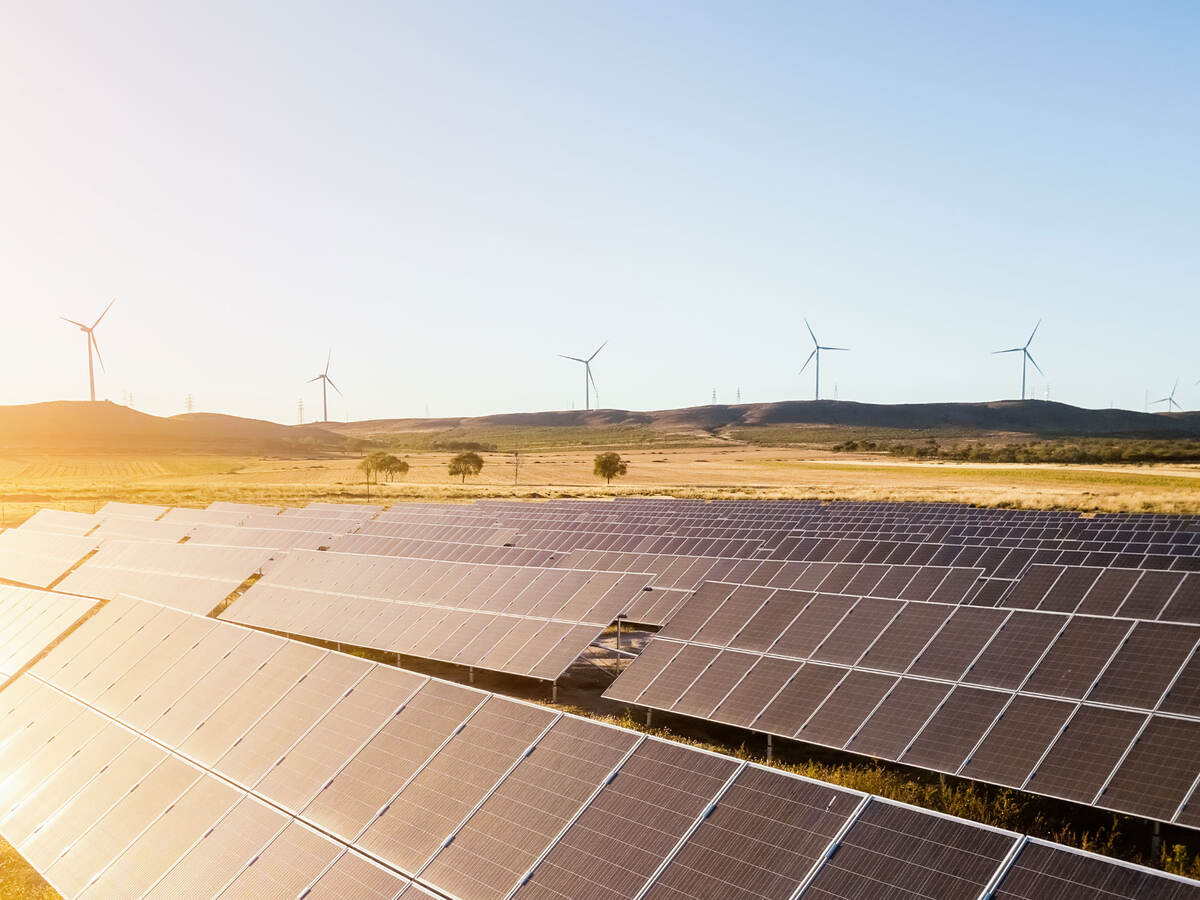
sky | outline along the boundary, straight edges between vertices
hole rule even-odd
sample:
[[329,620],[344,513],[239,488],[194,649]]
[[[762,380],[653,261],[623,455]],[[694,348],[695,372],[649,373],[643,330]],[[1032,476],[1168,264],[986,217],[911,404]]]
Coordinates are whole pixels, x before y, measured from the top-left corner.
[[821,396],[878,403],[997,400],[1020,394],[1020,355],[991,352],[1023,344],[1039,318],[1030,393],[1082,406],[1141,409],[1181,379],[1176,400],[1200,408],[1200,6],[1193,2],[897,2],[779,3],[628,2],[64,3],[0,3],[0,405],[88,397],[84,336],[57,317],[92,321],[113,297],[117,301],[96,332],[106,371],[97,370],[97,395],[163,416],[194,409],[289,422],[321,418],[321,385],[308,383],[332,352],[330,419],[454,416],[583,407],[582,367],[555,355],[586,356],[607,339],[593,367],[602,407],[642,409],[743,402],[812,398],[808,318],[822,342],[852,349],[823,355]]

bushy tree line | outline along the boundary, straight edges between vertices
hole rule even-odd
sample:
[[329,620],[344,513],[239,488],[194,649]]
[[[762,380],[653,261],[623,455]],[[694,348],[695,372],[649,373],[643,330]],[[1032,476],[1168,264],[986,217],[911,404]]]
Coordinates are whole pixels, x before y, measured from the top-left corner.
[[896,457],[919,459],[942,459],[956,461],[1013,463],[1049,463],[1072,464],[1176,462],[1181,463],[1200,461],[1200,441],[1184,440],[1091,439],[1042,441],[998,444],[972,443],[944,445],[932,438],[923,443],[885,442],[848,440],[832,446],[835,452],[883,452]]

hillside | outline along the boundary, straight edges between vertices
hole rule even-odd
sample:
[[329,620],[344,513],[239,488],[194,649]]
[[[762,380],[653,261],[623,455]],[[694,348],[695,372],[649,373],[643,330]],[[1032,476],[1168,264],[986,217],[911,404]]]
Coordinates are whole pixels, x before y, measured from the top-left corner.
[[1059,437],[1200,438],[1200,413],[1147,414],[1124,410],[1091,410],[1041,401],[978,403],[881,405],[831,401],[792,401],[780,403],[698,407],[645,412],[610,410],[515,413],[471,418],[391,419],[295,426],[210,413],[157,417],[107,402],[59,402],[0,407],[0,452],[229,454],[234,455],[318,456],[339,452],[347,438],[372,439],[413,449],[440,449],[462,440],[489,443],[502,447],[625,446],[661,446],[733,440],[763,444],[828,443],[869,434],[882,437],[951,436],[962,439],[1026,439]]
[[26,405],[0,407],[0,452],[117,453],[131,452],[260,455],[294,455],[330,452],[339,448],[345,439],[329,431],[315,426],[294,427],[252,419],[215,414],[191,414],[165,418],[149,415],[109,402],[63,401]]
[[893,430],[906,433],[954,434],[963,437],[998,435],[1021,437],[1085,437],[1200,438],[1200,413],[1150,414],[1118,409],[1088,410],[1056,402],[1026,401],[886,405],[824,400],[735,405],[717,405],[645,412],[606,409],[504,414],[470,418],[368,420],[349,423],[328,423],[325,427],[343,434],[364,437],[436,435],[439,440],[469,439],[473,436],[533,429],[543,432],[557,430],[642,433],[646,434],[738,437],[743,428],[769,439],[770,430],[810,429],[830,432],[827,440],[837,440],[854,430]]

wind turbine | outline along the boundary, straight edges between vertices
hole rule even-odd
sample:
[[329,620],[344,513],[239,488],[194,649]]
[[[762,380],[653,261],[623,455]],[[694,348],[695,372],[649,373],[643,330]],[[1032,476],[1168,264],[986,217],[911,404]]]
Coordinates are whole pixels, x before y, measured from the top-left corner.
[[814,345],[814,349],[802,367],[799,374],[803,374],[809,363],[815,359],[815,384],[814,399],[819,401],[820,353],[822,350],[833,351],[849,351],[850,348],[826,346],[820,345],[814,334],[810,324],[804,319],[807,328]]
[[993,355],[1015,352],[1022,352],[1022,380],[1021,399],[1024,400],[1026,393],[1026,383],[1027,363],[1032,363],[1040,374],[1044,374],[1028,350],[1041,324],[1040,318],[1025,345],[1020,347],[1003,350],[995,351]]
[[60,318],[77,327],[87,336],[90,400],[95,403],[94,370],[92,358],[93,349],[95,350],[95,354],[101,365],[102,371],[105,371],[103,363],[94,334],[94,330],[115,302],[115,297],[90,327],[82,323],[60,316]]
[[323,403],[323,422],[329,422],[327,407],[327,387],[332,387],[341,395],[341,391],[336,386],[329,377],[328,374],[331,358],[331,349],[330,349],[325,369],[322,373],[307,382],[322,381]]
[[590,391],[594,389],[598,400],[598,389],[595,384],[594,378],[591,373],[590,364],[607,344],[605,340],[591,356],[585,359],[559,354],[559,357],[582,363],[585,367],[585,410],[590,410]]
[[1174,399],[1175,393],[1178,387],[1180,379],[1178,377],[1168,397],[1164,397],[1152,402],[1156,403],[1165,402],[1167,405],[1167,413],[1175,409],[1182,411],[1182,406]]

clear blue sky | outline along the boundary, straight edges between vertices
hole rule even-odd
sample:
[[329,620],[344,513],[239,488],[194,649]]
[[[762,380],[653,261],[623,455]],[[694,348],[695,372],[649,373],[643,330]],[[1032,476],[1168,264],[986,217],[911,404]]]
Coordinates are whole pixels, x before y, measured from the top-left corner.
[[1200,6],[1194,3],[926,3],[61,3],[8,4],[0,19],[0,404],[86,396],[84,338],[55,316],[95,317],[112,296],[119,300],[97,333],[107,366],[98,393],[157,414],[179,413],[190,391],[201,409],[294,422],[300,396],[309,419],[319,412],[320,387],[306,384],[333,347],[333,378],[346,395],[331,402],[330,418],[478,414],[582,405],[581,372],[554,354],[585,355],[609,338],[594,368],[604,406],[645,409],[722,402],[810,398],[812,373],[796,374],[811,348],[801,317],[808,316],[823,341],[854,349],[825,359],[823,394],[870,402],[985,400],[1017,395],[1019,358],[989,352],[1023,343],[1038,317],[1036,395],[1087,406],[1141,407],[1183,376],[1178,400],[1200,407]]

